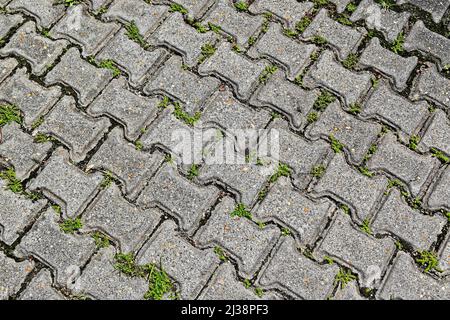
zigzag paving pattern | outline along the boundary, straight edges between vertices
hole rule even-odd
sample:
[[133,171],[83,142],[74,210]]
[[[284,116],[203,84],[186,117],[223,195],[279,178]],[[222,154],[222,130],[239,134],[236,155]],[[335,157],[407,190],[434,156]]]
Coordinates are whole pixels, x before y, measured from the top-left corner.
[[0,300],[148,299],[450,299],[450,0],[178,0],[170,1],[126,0],[0,0]]

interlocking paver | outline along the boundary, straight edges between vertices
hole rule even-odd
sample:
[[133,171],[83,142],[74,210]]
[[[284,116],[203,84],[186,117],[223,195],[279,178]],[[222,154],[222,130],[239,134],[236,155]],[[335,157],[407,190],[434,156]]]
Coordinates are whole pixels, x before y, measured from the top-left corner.
[[[260,300],[260,298],[250,289],[245,288],[244,284],[236,279],[236,271],[231,263],[225,263],[218,267],[206,289],[200,294],[199,299],[204,300],[223,300],[221,299],[230,300]],[[262,298],[266,300],[266,297]]]
[[137,250],[147,238],[158,222],[161,215],[157,210],[153,209],[143,210],[128,202],[124,199],[118,187],[113,183],[108,189],[102,192],[93,202],[83,215],[84,229],[89,230],[103,230],[119,243],[122,252],[131,252]]
[[89,235],[75,235],[63,233],[58,222],[59,217],[53,209],[49,208],[36,222],[28,233],[22,239],[16,251],[24,256],[34,256],[54,269],[55,273],[55,279],[58,284],[66,287],[70,286],[74,276],[79,270],[89,259],[95,250],[95,242]]
[[201,250],[193,246],[176,232],[177,225],[172,220],[166,220],[158,229],[149,241],[142,249],[139,254],[136,261],[140,264],[154,263],[163,266],[164,270],[180,284],[181,298],[186,299],[194,299],[199,293],[217,267],[219,262],[218,257],[214,254],[212,249]]
[[311,54],[318,48],[314,45],[310,44],[304,44],[291,39],[284,35],[281,26],[274,24],[272,24],[267,31],[252,47],[248,52],[249,55],[254,58],[260,58],[265,57],[273,59],[284,66],[287,71],[287,78],[292,81],[300,74],[309,63]]
[[326,109],[320,116],[319,120],[312,125],[307,134],[313,138],[326,137],[332,136],[343,144],[349,151],[355,163],[360,163],[371,146],[376,141],[377,136],[380,132],[382,127],[378,124],[373,122],[368,122],[357,119],[356,117],[343,111],[338,102],[334,102],[326,108]]
[[105,23],[92,17],[87,9],[87,6],[80,4],[81,5],[72,6],[67,9],[67,12],[50,31],[50,36],[54,38],[63,38],[81,45],[82,49],[82,55],[86,57],[97,53],[106,43],[119,28],[119,25],[115,23]]
[[403,90],[406,88],[408,79],[416,66],[419,58],[415,57],[404,58],[396,54],[389,50],[382,47],[378,38],[373,38],[360,57],[359,62],[362,66],[371,67],[388,76],[394,79],[394,84],[398,90]]
[[406,38],[403,46],[405,50],[410,51],[418,50],[425,54],[430,55],[435,58],[439,60],[442,65],[450,64],[450,39],[447,38],[426,28],[422,20],[416,22]]
[[251,104],[259,107],[271,107],[276,109],[286,115],[290,120],[292,125],[296,128],[300,128],[306,124],[306,116],[313,107],[315,101],[318,95],[317,90],[304,90],[299,86],[285,79],[284,73],[278,70],[270,77],[266,83],[258,88],[250,101]]
[[61,148],[58,148],[49,160],[45,167],[38,175],[35,179],[31,181],[29,188],[33,190],[42,190],[44,194],[63,208],[65,215],[71,218],[77,216],[85,208],[95,195],[103,178],[99,173],[88,175],[77,167],[70,163],[68,152]]
[[106,115],[111,117],[118,122],[124,125],[126,137],[131,140],[136,140],[143,130],[147,126],[157,117],[157,107],[159,100],[155,98],[150,98],[139,95],[130,90],[125,78],[121,77],[113,80],[105,89],[100,96],[97,97],[87,110],[88,113],[96,117]]
[[417,250],[429,250],[430,247],[436,240],[447,220],[438,216],[427,216],[422,214],[417,210],[410,208],[401,196],[399,189],[394,189],[390,192],[386,201],[376,215],[372,224],[374,231],[389,232],[408,242]]
[[391,10],[382,8],[372,0],[363,0],[358,6],[354,13],[351,15],[350,20],[353,21],[365,20],[366,24],[369,28],[375,29],[381,32],[389,42],[393,42],[398,36],[408,21],[410,16],[409,12],[398,12]]
[[73,291],[77,294],[87,295],[94,299],[109,300],[142,300],[145,294],[148,289],[148,285],[145,279],[136,277],[128,277],[114,268],[114,263],[115,249],[111,246],[101,250],[93,256],[89,263],[83,271],[82,275],[76,280]]
[[294,189],[287,178],[281,177],[269,191],[267,195],[258,207],[254,211],[256,218],[265,222],[274,220],[284,225],[295,232],[299,239],[299,242],[303,245],[311,245],[316,241],[327,224],[328,220],[335,208],[334,204],[328,200],[324,199],[320,200],[312,200],[306,197]]
[[[168,1],[130,0],[36,1],[0,0],[0,299],[27,300],[100,299],[140,300],[154,297],[192,299],[325,299],[348,300],[383,299],[450,299],[449,274],[450,233],[448,229],[450,170],[450,80],[449,0],[406,0],[390,1],[368,0],[180,0]],[[123,260],[129,254],[133,259],[128,266],[140,276],[131,277]],[[164,273],[150,274],[149,263],[167,272],[167,287]],[[427,251],[436,254],[436,260],[423,262]]]
[[0,15],[0,39],[5,37],[6,36],[7,36],[11,29],[12,29],[21,23],[23,20],[22,16],[18,14],[14,14],[16,15]]
[[81,58],[78,49],[72,47],[64,55],[61,60],[45,77],[45,83],[48,85],[61,83],[70,87],[77,92],[79,105],[86,107],[106,86],[113,77],[113,72],[107,69],[97,68]]
[[388,183],[387,179],[379,176],[370,178],[361,174],[346,163],[344,158],[341,154],[337,154],[328,166],[324,175],[315,187],[315,191],[320,194],[333,196],[339,200],[344,202],[349,206],[355,209],[358,217],[362,220],[366,219],[370,214],[372,209],[376,206],[376,202],[380,199]]
[[2,271],[0,274],[0,300],[7,300],[11,296],[19,291],[20,288],[26,277],[34,268],[34,263],[31,261],[27,261],[17,262],[12,259],[8,257],[2,252],[0,252],[0,266]]
[[130,83],[134,86],[141,86],[145,81],[149,73],[156,68],[159,63],[166,55],[166,50],[159,48],[152,51],[145,50],[138,44],[127,37],[124,30],[120,30],[116,35],[102,50],[96,57],[99,61],[106,60],[112,60],[125,69],[129,76]]
[[423,10],[427,11],[431,14],[434,21],[436,23],[440,22],[446,11],[450,5],[449,1],[443,0],[434,1],[418,0],[398,0],[398,4],[410,3],[418,7]]
[[62,294],[53,287],[53,282],[50,271],[47,269],[42,269],[31,281],[26,288],[21,294],[19,298],[21,300],[64,300],[65,298]]
[[429,99],[434,102],[442,105],[446,107],[446,108],[450,108],[450,80],[440,75],[436,69],[436,66],[429,64],[426,68],[422,70],[419,76],[415,80],[415,91],[412,91],[411,96],[414,100],[421,98]]
[[398,143],[395,135],[391,133],[387,133],[384,137],[375,153],[370,159],[367,165],[370,170],[382,170],[391,174],[405,183],[409,188],[413,196],[418,196],[422,188],[438,165],[439,161],[430,155],[421,155]]
[[408,141],[410,136],[416,135],[430,114],[428,110],[428,103],[421,101],[414,103],[393,91],[385,81],[381,81],[376,89],[370,95],[361,111],[361,116],[375,118],[392,126],[400,131],[400,138],[404,141]]
[[360,230],[355,229],[352,225],[350,217],[339,210],[330,228],[324,237],[317,249],[317,253],[321,255],[327,255],[340,261],[345,264],[350,266],[358,273],[360,282],[365,287],[376,287],[381,277],[395,251],[395,243],[389,238],[378,239],[364,233]]
[[262,25],[264,21],[263,16],[252,16],[244,12],[240,12],[232,6],[230,1],[224,0],[217,0],[215,5],[209,12],[205,18],[205,22],[221,27],[221,30],[229,34],[235,38],[238,45],[243,46],[247,44],[247,42],[251,36],[255,35]]
[[2,137],[2,142],[0,145],[0,157],[5,160],[0,159],[0,163],[14,167],[17,179],[22,180],[27,179],[32,171],[38,168],[47,155],[52,146],[52,144],[48,142],[41,144],[34,143],[33,137],[20,130],[20,126],[14,123],[6,126],[3,128]]
[[187,26],[184,22],[183,16],[178,12],[173,14],[163,22],[156,32],[150,38],[158,45],[165,45],[178,52],[183,56],[185,64],[191,67],[196,65],[202,53],[202,47],[207,44],[211,44],[215,42],[216,36],[213,32],[201,33],[197,32],[194,28]]
[[450,167],[447,166],[438,179],[435,183],[427,200],[427,203],[430,208],[434,210],[443,209],[450,210],[450,191],[448,187],[450,180]]
[[293,29],[296,23],[301,20],[308,11],[312,9],[314,3],[310,2],[302,2],[300,3],[294,0],[256,0],[250,5],[249,10],[251,13],[258,14],[262,14],[266,12],[269,12],[283,19],[289,28]]
[[279,245],[275,253],[269,262],[267,267],[263,270],[258,281],[263,287],[272,288],[276,288],[283,291],[286,291],[298,297],[305,299],[324,299],[331,293],[334,286],[334,278],[338,271],[337,265],[320,265],[301,254],[296,247],[295,241],[291,238],[287,236]]
[[218,87],[220,82],[218,80],[211,77],[201,77],[188,70],[182,70],[182,59],[177,56],[172,56],[156,73],[154,76],[145,87],[144,91],[149,94],[158,93],[167,94],[172,98],[180,101],[185,109],[186,112],[192,113],[198,110],[203,105],[206,100]]
[[7,7],[8,9],[22,11],[33,16],[37,19],[39,25],[44,28],[48,28],[58,20],[65,12],[65,8],[63,4],[56,4],[50,0],[36,0],[32,2],[27,0],[14,0],[9,3]]
[[448,280],[442,280],[440,281],[425,273],[421,272],[415,264],[413,260],[407,253],[399,252],[395,260],[393,265],[385,277],[385,278],[380,290],[376,293],[378,298],[388,300],[396,299],[413,300],[448,300],[450,295],[449,283]]
[[249,99],[251,92],[259,81],[259,78],[265,67],[264,63],[260,61],[253,61],[246,58],[242,55],[232,50],[232,45],[224,41],[217,49],[213,56],[209,58],[199,66],[199,73],[207,75],[213,74],[226,81],[230,81],[235,89],[238,97],[242,99]]
[[57,101],[61,95],[60,87],[54,86],[46,88],[28,78],[27,72],[26,68],[20,68],[10,77],[0,85],[0,100],[2,100],[17,106],[21,111],[23,115],[23,125],[29,129],[42,117],[46,114]]
[[45,119],[42,125],[37,128],[37,131],[51,136],[57,139],[67,146],[70,150],[70,156],[71,160],[78,162],[82,161],[90,150],[100,141],[110,125],[110,121],[105,118],[91,118],[78,108],[74,99],[70,96],[64,96],[54,107]]
[[190,231],[197,227],[199,222],[203,217],[208,209],[214,204],[219,194],[219,190],[215,187],[211,186],[198,186],[182,176],[169,164],[165,164],[151,180],[138,199],[138,205],[148,206],[158,204],[173,214],[179,219],[183,230]]
[[143,0],[136,0],[131,2],[128,0],[115,0],[111,5],[108,10],[103,16],[108,19],[114,19],[126,24],[129,23],[134,22],[143,36],[147,36],[150,32],[154,30],[158,24],[163,18],[167,11],[167,7],[162,5],[152,5]]
[[425,150],[427,150],[431,148],[435,148],[444,152],[450,155],[450,144],[448,143],[450,140],[450,122],[445,113],[441,110],[436,110],[434,114],[431,122],[427,128],[420,142],[422,144],[419,146]]
[[343,98],[348,106],[349,105],[356,103],[369,89],[371,85],[371,77],[369,72],[356,72],[346,69],[334,60],[334,56],[332,52],[327,50],[322,53],[319,59],[311,68],[304,79],[306,85],[313,87],[318,86],[322,86],[334,92]]
[[3,227],[0,234],[0,240],[11,246],[25,230],[34,220],[39,214],[40,210],[42,210],[46,203],[45,199],[34,202],[22,195],[16,194],[6,189],[6,183],[0,179],[0,223]]
[[37,75],[42,75],[48,67],[52,65],[58,57],[62,54],[64,49],[68,45],[68,41],[64,40],[59,40],[53,41],[43,36],[36,32],[36,27],[34,22],[27,22],[17,30],[6,45],[0,50],[0,54],[4,55],[15,54],[27,60],[31,64],[32,72]]
[[105,169],[114,174],[124,185],[124,191],[130,198],[134,199],[144,187],[150,178],[156,171],[163,159],[163,155],[158,152],[151,154],[136,150],[136,146],[124,140],[122,132],[119,128],[115,128],[110,133],[108,138],[88,163],[87,168]]
[[339,59],[345,59],[352,51],[356,50],[364,37],[366,32],[363,30],[357,30],[344,25],[330,18],[327,9],[321,9],[307,29],[303,32],[302,37],[306,39],[312,39],[317,36],[322,37],[331,45],[337,49],[339,54]]

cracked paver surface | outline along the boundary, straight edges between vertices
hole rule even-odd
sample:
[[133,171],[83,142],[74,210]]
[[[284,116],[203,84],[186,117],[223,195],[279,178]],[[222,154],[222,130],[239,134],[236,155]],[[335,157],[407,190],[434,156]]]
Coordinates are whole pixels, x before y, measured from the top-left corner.
[[0,0],[0,299],[450,299],[450,0],[199,0],[157,1],[131,0],[36,1]]

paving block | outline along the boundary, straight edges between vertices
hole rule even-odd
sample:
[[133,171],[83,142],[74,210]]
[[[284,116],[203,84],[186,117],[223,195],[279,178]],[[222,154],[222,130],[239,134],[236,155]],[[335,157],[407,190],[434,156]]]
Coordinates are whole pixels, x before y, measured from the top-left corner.
[[286,36],[283,33],[282,27],[276,24],[272,24],[264,35],[260,38],[256,42],[247,53],[250,56],[256,59],[266,57],[274,60],[283,65],[287,72],[287,78],[292,81],[305,69],[310,62],[310,57],[312,53],[316,51],[317,47],[312,44],[307,44],[301,43]]
[[291,82],[286,80],[283,71],[277,70],[268,80],[264,85],[260,86],[250,100],[250,104],[260,107],[271,107],[282,113],[289,118],[291,125],[295,128],[301,128],[307,124],[306,119],[307,114],[310,112],[318,95],[318,90],[305,90],[299,86]]
[[374,122],[364,121],[357,118],[343,111],[338,102],[334,102],[327,107],[325,111],[321,114],[319,119],[308,128],[306,135],[316,140],[320,138],[327,138],[331,136],[340,141],[347,149],[351,156],[352,162],[357,163],[361,163],[364,157],[367,153],[372,144],[376,142],[378,134],[381,132],[382,127],[378,124]]
[[364,37],[366,33],[365,29],[353,28],[344,25],[330,18],[327,9],[321,9],[310,25],[305,30],[301,36],[305,39],[312,39],[317,36],[322,37],[328,41],[326,42],[338,50],[339,59],[344,60],[351,52],[356,50]]
[[218,265],[219,261],[218,257],[214,254],[212,249],[205,250],[201,250],[195,247],[176,231],[177,226],[172,220],[166,220],[157,230],[152,237],[139,253],[136,260],[138,264],[154,263],[162,266],[169,276],[173,278],[180,286],[181,299],[192,299],[196,298]]
[[0,51],[0,55],[8,55],[15,54],[25,59],[30,63],[33,74],[40,76],[45,73],[46,69],[50,67],[63,52],[63,50],[70,44],[65,40],[57,40],[55,41],[45,37],[36,32],[36,27],[35,23],[30,21],[21,26],[14,34],[9,41]]
[[18,62],[13,58],[7,58],[5,59],[0,59],[0,83],[9,76],[9,75],[15,68],[18,64]]
[[88,152],[95,147],[107,131],[110,125],[110,121],[105,118],[93,118],[87,115],[77,107],[74,99],[70,96],[64,96],[55,106],[46,117],[42,125],[37,128],[37,132],[49,135],[59,140],[70,149],[70,157],[72,161],[77,162],[83,161]]
[[361,295],[358,285],[356,281],[350,281],[343,289],[339,286],[333,298],[335,300],[367,300],[366,298]]
[[195,236],[195,241],[202,247],[214,247],[218,246],[225,249],[237,262],[239,267],[239,274],[245,278],[250,279],[254,276],[273,247],[278,240],[281,233],[279,229],[274,226],[268,226],[262,229],[258,225],[246,218],[242,217],[232,217],[231,213],[235,210],[236,204],[232,198],[226,197],[218,204],[205,225],[201,227]]
[[8,4],[7,9],[12,10],[18,10],[35,17],[40,27],[48,29],[65,13],[65,8],[63,4],[56,4],[50,0],[37,0],[33,1],[23,0],[13,0]]
[[108,69],[97,68],[84,60],[80,57],[78,49],[71,47],[64,55],[61,60],[45,77],[45,83],[49,85],[61,83],[72,88],[77,94],[79,104],[84,107],[88,106],[93,100],[107,85],[113,77],[113,72]]
[[443,218],[437,215],[429,216],[422,214],[417,210],[412,209],[401,196],[400,191],[395,188],[389,194],[388,198],[374,218],[372,225],[374,232],[387,232],[395,235],[411,244],[415,250],[421,251],[430,249],[431,245],[436,242],[438,237],[447,221]]
[[444,209],[450,212],[450,191],[448,187],[450,182],[450,167],[446,166],[440,176],[434,184],[427,198],[427,205],[430,209],[435,210]]
[[188,16],[195,19],[200,19],[208,9],[209,8],[215,3],[215,0],[177,0],[176,3],[182,5],[188,12]]
[[94,299],[105,300],[143,300],[145,294],[148,290],[148,284],[145,279],[138,277],[129,277],[123,274],[114,268],[114,257],[116,253],[114,247],[110,246],[102,249],[93,256],[79,278],[75,282],[73,290],[77,295],[86,295]]
[[231,2],[226,0],[217,0],[213,8],[209,10],[204,20],[206,23],[210,23],[217,26],[220,26],[221,30],[235,38],[238,45],[240,46],[244,46],[248,43],[249,38],[257,34],[264,21],[264,16],[252,16],[245,12],[240,12],[232,6]]
[[387,179],[381,176],[377,176],[370,178],[353,169],[346,163],[344,158],[341,154],[337,154],[329,164],[324,175],[315,187],[315,191],[322,195],[328,195],[344,203],[355,210],[358,218],[363,220],[369,217],[374,208],[386,189],[388,183]]
[[450,156],[450,122],[446,115],[443,111],[438,109],[433,114],[431,123],[428,126],[420,142],[419,147],[423,150],[427,151],[432,148],[437,148],[435,149],[441,150]]
[[347,6],[352,0],[331,0],[329,1],[336,5],[337,12],[340,13],[344,12]]
[[381,32],[388,42],[392,42],[396,39],[407,23],[409,19],[410,15],[408,12],[398,12],[391,10],[382,8],[373,0],[362,0],[349,19],[353,22],[364,20],[369,28],[374,29]]
[[416,78],[410,95],[413,100],[416,100],[422,98],[429,99],[434,102],[440,105],[443,105],[445,109],[450,109],[450,80],[440,75],[436,68],[436,66],[428,63],[426,68],[421,71],[420,75]]
[[183,70],[182,65],[182,58],[175,55],[165,62],[164,66],[159,69],[144,89],[145,93],[150,94],[160,93],[161,94],[165,94],[176,100],[180,101],[185,111],[189,113],[193,113],[199,110],[204,103],[219,86],[220,82],[216,79],[211,77],[200,77],[188,70]]
[[301,254],[296,246],[294,239],[290,237],[285,237],[281,242],[265,268],[261,272],[258,282],[263,288],[273,288],[288,292],[298,298],[317,300],[324,300],[330,295],[334,287],[334,278],[338,271],[337,265],[320,265]]
[[430,114],[428,110],[428,104],[423,101],[413,103],[413,102],[394,92],[386,81],[380,81],[378,86],[370,95],[361,111],[361,117],[367,117],[374,118],[386,123],[399,130],[399,134],[402,141],[408,142],[410,137],[417,134]]
[[93,239],[87,235],[76,235],[63,233],[58,222],[60,218],[53,209],[49,208],[36,222],[28,233],[23,237],[16,250],[19,255],[26,256],[34,256],[50,267],[55,270],[55,280],[61,287],[70,287],[83,266],[88,262],[95,250],[95,244]]
[[46,157],[52,146],[52,144],[48,142],[41,144],[34,143],[33,137],[23,132],[18,124],[14,123],[2,128],[2,142],[0,145],[0,163],[1,163],[8,167],[14,167],[17,179],[23,180],[29,177],[31,172],[38,168],[38,167]]
[[148,77],[148,75],[152,73],[164,58],[166,57],[167,53],[164,49],[158,48],[151,51],[143,49],[139,44],[129,39],[123,29],[118,32],[114,38],[108,42],[102,50],[96,57],[97,60],[111,60],[117,63],[119,67],[125,69],[129,76],[130,84],[136,87],[144,84]]
[[395,86],[400,92],[407,88],[407,82],[411,74],[417,65],[418,61],[418,57],[412,57],[404,58],[396,54],[389,50],[382,47],[378,38],[372,38],[372,39],[359,58],[359,64],[364,67],[371,67],[383,74],[393,79]]
[[249,11],[254,14],[264,14],[265,12],[269,12],[273,14],[282,19],[288,28],[293,29],[295,28],[295,24],[303,18],[307,12],[311,10],[313,6],[313,2],[302,2],[300,3],[294,0],[256,0],[249,6]]
[[2,15],[4,14],[0,15],[0,39],[3,38],[8,35],[8,34],[12,29],[16,27],[21,23],[23,22],[23,18],[20,14],[6,15]]
[[367,167],[371,170],[382,170],[396,177],[402,181],[408,186],[413,196],[418,196],[424,186],[427,182],[429,178],[437,168],[439,164],[438,160],[430,155],[421,155],[411,150],[405,146],[397,142],[396,136],[392,133],[387,133],[382,140],[377,151],[370,159],[367,164]]
[[450,238],[448,235],[446,241],[444,241],[439,252],[439,263],[438,267],[443,271],[445,275],[447,275],[449,270],[450,270]]
[[[236,272],[233,265],[228,262],[219,266],[210,281],[208,286],[203,290],[199,297],[199,300],[261,300],[250,288],[246,288],[243,282],[238,281],[236,277]],[[262,298],[266,300],[266,297]]]
[[330,90],[343,98],[345,102],[348,106],[358,102],[367,92],[371,86],[371,74],[367,72],[356,72],[346,69],[334,60],[334,56],[332,52],[328,50],[322,53],[319,59],[311,68],[305,76],[304,81],[305,85],[311,87],[315,87],[319,86],[324,87]]
[[108,11],[101,17],[111,20],[117,20],[125,24],[131,23],[133,21],[138,28],[141,34],[145,37],[155,29],[164,17],[167,12],[167,6],[149,4],[149,2],[142,0],[136,0],[131,2],[127,0],[115,0],[108,9]]
[[83,4],[68,7],[65,16],[57,22],[50,31],[50,36],[53,38],[63,38],[76,43],[82,47],[82,53],[83,57],[94,55],[102,48],[119,29],[119,25],[115,23],[106,23],[96,19],[88,13],[88,7]]
[[105,232],[118,242],[121,252],[132,252],[137,251],[154,229],[162,216],[157,210],[153,209],[143,210],[125,200],[122,195],[119,188],[114,183],[105,190],[101,192],[87,209],[83,217],[83,230],[101,230]]
[[53,280],[50,271],[47,269],[43,269],[37,273],[27,286],[25,290],[21,293],[19,299],[22,300],[64,300],[66,299],[63,294],[62,294],[53,287]]
[[431,14],[432,18],[435,23],[439,23],[446,12],[450,4],[449,2],[444,0],[442,1],[437,1],[415,0],[398,0],[398,4],[410,3]]
[[325,255],[337,260],[350,267],[358,273],[360,284],[365,287],[372,288],[377,287],[382,275],[386,269],[396,249],[394,242],[388,238],[379,239],[366,234],[362,231],[354,228],[351,221],[350,216],[345,214],[340,210],[335,217],[334,221],[316,250],[317,254],[324,258]]
[[293,232],[298,240],[303,246],[312,245],[317,241],[322,231],[326,227],[329,218],[335,209],[335,205],[330,201],[326,199],[318,200],[312,200],[306,197],[295,189],[293,187],[287,178],[281,177],[269,191],[265,198],[253,211],[256,220],[260,220],[264,222],[275,221],[285,226]]
[[6,183],[2,180],[0,180],[0,234],[0,240],[8,245],[12,245],[26,229],[28,226],[32,224],[46,204],[46,200],[41,200],[34,202],[23,195],[16,194],[6,189]]
[[221,78],[222,80],[231,82],[232,85],[235,90],[237,97],[246,100],[249,98],[256,85],[259,81],[259,77],[266,67],[262,61],[255,62],[246,58],[242,55],[232,50],[230,43],[222,42],[213,56],[209,58],[199,66],[199,73],[203,75],[208,75],[213,74]]
[[423,21],[419,20],[413,26],[405,40],[403,47],[405,50],[410,52],[417,50],[421,52],[426,55],[430,55],[435,58],[439,60],[442,66],[450,63],[450,39],[445,37],[426,28]]
[[131,140],[135,140],[141,135],[143,130],[157,117],[157,106],[160,100],[156,98],[150,98],[139,95],[132,91],[128,85],[127,81],[123,76],[113,80],[94,101],[87,110],[90,115],[97,117],[104,115],[112,118],[116,121],[122,124],[125,128],[125,136]]
[[48,88],[44,87],[28,78],[27,72],[26,68],[20,68],[0,86],[0,100],[6,101],[11,104],[15,105],[20,109],[23,116],[23,124],[27,129],[32,129],[34,124],[42,118],[60,98],[61,94],[61,88],[54,86]]
[[202,53],[202,47],[208,44],[213,44],[217,38],[216,34],[212,32],[200,33],[194,28],[186,24],[182,14],[178,12],[176,12],[166,19],[151,37],[149,40],[153,42],[157,45],[165,45],[181,54],[185,65],[192,67],[196,65]]
[[20,289],[22,284],[25,280],[27,276],[34,268],[34,262],[25,260],[26,261],[18,262],[8,257],[2,252],[0,250],[0,266],[2,271],[0,274],[0,300],[8,300],[9,297],[17,293]]
[[69,156],[67,151],[60,147],[55,151],[53,155],[48,161],[45,167],[36,178],[32,180],[29,186],[30,190],[40,190],[50,199],[59,205],[67,217],[72,218],[81,213],[96,194],[102,179],[102,175],[97,173],[89,175],[84,172],[69,162]]
[[377,298],[387,300],[401,299],[406,300],[448,300],[450,295],[449,280],[442,280],[440,281],[427,274],[420,271],[415,264],[413,259],[407,253],[399,252],[391,268],[384,278],[383,284],[377,294]]
[[205,187],[197,185],[180,175],[175,168],[169,164],[165,164],[151,180],[138,199],[138,205],[146,207],[157,204],[174,215],[180,220],[180,226],[183,231],[192,231],[197,228],[200,221],[215,202],[219,194],[219,190],[216,187],[210,186]]

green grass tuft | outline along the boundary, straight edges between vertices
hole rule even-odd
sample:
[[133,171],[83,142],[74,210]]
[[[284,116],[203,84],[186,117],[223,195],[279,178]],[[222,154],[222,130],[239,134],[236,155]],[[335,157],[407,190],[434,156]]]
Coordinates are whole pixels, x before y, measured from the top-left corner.
[[182,6],[182,5],[175,3],[173,5],[172,3],[169,9],[169,12],[180,12],[182,14],[187,14],[188,12],[189,11]]
[[270,66],[266,66],[262,73],[260,74],[259,79],[260,83],[266,83],[268,79],[269,79],[271,75],[275,73],[278,69],[277,67],[273,65],[268,65]]
[[79,218],[76,218],[72,219],[68,219],[61,223],[60,226],[61,231],[62,231],[65,233],[73,234],[74,233],[80,229],[81,229],[83,225],[81,219]]
[[15,171],[13,168],[9,168],[5,170],[0,172],[0,178],[6,181],[7,185],[6,185],[8,189],[14,193],[23,193],[24,189],[21,181],[17,179]]
[[313,107],[315,110],[320,111],[324,111],[328,105],[335,101],[336,101],[336,97],[327,91],[321,91],[320,95],[318,97],[315,101]]
[[344,270],[342,267],[337,274],[335,278],[335,285],[339,285],[341,289],[344,289],[349,282],[356,280],[356,276],[352,274],[350,270]]
[[16,105],[4,104],[6,105],[0,105],[0,127],[15,122],[19,124],[22,124],[22,116],[18,107],[14,106]]
[[130,40],[132,40],[137,43],[144,48],[146,48],[149,46],[147,42],[145,41],[143,36],[140,33],[139,29],[136,24],[135,21],[132,21],[126,25],[125,26],[126,32],[127,30],[126,34]]
[[402,31],[397,37],[392,44],[391,49],[393,52],[398,54],[399,53],[403,52],[404,39],[404,35]]
[[331,143],[331,147],[332,149],[335,153],[339,153],[343,151],[344,147],[344,145],[332,135],[330,135],[329,138]]
[[234,217],[244,217],[250,220],[252,219],[252,217],[251,212],[247,210],[244,204],[240,203],[238,204],[237,204],[233,212],[231,212],[231,216]]
[[419,256],[416,258],[416,262],[420,264],[424,269],[425,267],[425,272],[428,272],[432,270],[435,270],[439,272],[442,272],[442,270],[438,268],[439,262],[436,253],[424,250],[419,252]]
[[246,12],[248,11],[248,7],[249,7],[248,3],[244,1],[239,1],[234,4],[234,5],[237,10],[241,12]]
[[285,177],[289,177],[291,174],[291,170],[287,165],[279,163],[277,170],[270,178],[269,180],[272,184],[273,183],[283,176]]

